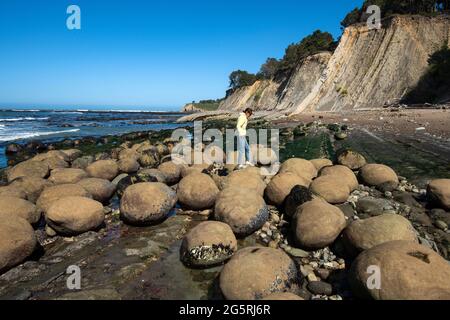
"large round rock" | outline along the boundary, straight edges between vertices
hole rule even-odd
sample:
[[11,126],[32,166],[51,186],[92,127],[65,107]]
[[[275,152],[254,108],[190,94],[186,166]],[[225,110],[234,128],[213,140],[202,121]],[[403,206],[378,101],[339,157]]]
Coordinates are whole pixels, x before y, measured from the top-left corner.
[[335,177],[331,175],[327,175],[319,177],[312,182],[310,186],[311,192],[319,196],[329,203],[334,204],[340,204],[346,202],[350,195],[350,190],[347,184],[344,183]]
[[100,202],[84,197],[77,197],[69,196],[54,201],[46,212],[46,220],[48,225],[59,234],[66,235],[77,235],[98,228],[103,222],[105,217],[104,215],[103,206]]
[[316,168],[318,172],[323,168],[328,166],[332,166],[333,164],[333,162],[331,160],[327,159],[312,159],[314,160],[310,160],[310,161]]
[[6,196],[9,197],[14,197],[24,199],[26,200],[27,198],[27,193],[22,189],[16,186],[10,185],[6,186],[4,186],[0,187],[0,197]]
[[333,243],[345,227],[346,223],[345,217],[342,211],[338,208],[325,202],[324,200],[315,199],[304,204],[298,208],[294,218],[293,224],[295,240],[301,247],[309,249],[321,249]]
[[125,222],[136,225],[146,225],[154,223],[164,219],[177,202],[176,192],[166,185],[158,182],[146,182],[144,183],[139,183],[129,186],[125,191],[121,199],[120,208],[122,218]]
[[360,169],[359,175],[361,180],[365,185],[377,187],[387,183],[398,184],[398,177],[394,170],[389,167],[385,165],[379,164],[368,164]]
[[158,166],[158,170],[164,174],[165,175],[167,184],[172,185],[178,183],[180,179],[181,175],[181,166],[177,164],[172,161],[168,161],[163,163]]
[[89,192],[94,200],[104,203],[108,201],[114,194],[116,190],[116,186],[111,182],[109,180],[97,178],[87,178],[78,182],[79,186],[80,185]]
[[220,275],[220,289],[227,300],[257,300],[262,299],[276,293],[288,291],[297,285],[298,278],[297,273],[298,272],[294,262],[284,251],[265,247],[247,247],[237,252],[225,266]]
[[41,178],[35,177],[21,177],[14,180],[10,185],[10,186],[19,188],[25,192],[29,201],[35,203],[44,189],[53,185],[50,181]]
[[33,224],[37,223],[40,219],[41,213],[34,204],[26,200],[20,198],[5,196],[0,196],[0,220],[9,219],[17,217],[20,217],[26,220],[30,223]]
[[450,179],[438,179],[430,182],[427,188],[427,195],[428,199],[433,205],[441,208],[448,211],[450,210]]
[[240,237],[246,237],[262,227],[269,217],[269,212],[264,200],[260,195],[254,192],[249,192],[244,189],[238,188],[227,188],[220,192],[217,198],[214,211],[215,219],[227,223],[232,229],[235,234]]
[[133,158],[123,158],[118,161],[118,164],[120,172],[125,173],[134,173],[138,171],[140,167],[140,166],[137,160]]
[[237,241],[233,232],[229,225],[221,222],[212,221],[208,221],[200,224],[191,230],[189,232],[184,238],[180,250],[180,257],[182,262],[188,266],[197,267],[205,267],[217,265],[229,259],[234,254],[237,249]]
[[189,209],[194,210],[202,210],[211,208],[214,206],[219,190],[214,181],[211,177],[205,174],[201,173],[194,173],[187,176],[181,180],[179,184],[177,189],[177,193],[178,199],[182,206]]
[[1,273],[21,263],[32,254],[37,244],[37,241],[32,227],[27,221],[21,218],[9,219],[3,220],[0,224],[0,273]]
[[345,166],[339,165],[329,166],[323,168],[319,173],[320,177],[329,176],[333,177],[337,181],[344,185],[347,185],[351,193],[358,188],[359,184],[357,178],[351,169]]
[[88,174],[92,177],[104,179],[112,181],[119,173],[119,168],[117,163],[113,160],[100,160],[95,162],[94,162],[87,167],[86,170]]
[[347,167],[352,170],[358,170],[362,167],[367,163],[365,157],[360,154],[354,151],[350,150],[343,150],[345,151],[340,152],[337,159],[339,164]]
[[357,297],[365,299],[370,298],[378,300],[450,300],[450,264],[434,251],[426,247],[410,241],[392,241],[374,247],[361,253],[352,265],[350,273],[350,282],[353,292]]
[[384,214],[378,216],[362,220],[353,221],[344,231],[344,237],[349,248],[352,253],[357,253],[371,248],[375,246],[389,241],[402,240],[417,242],[417,237],[413,227],[407,219],[397,214]]
[[80,185],[76,184],[63,184],[49,187],[44,190],[41,194],[37,201],[36,205],[40,209],[45,213],[49,208],[53,202],[61,198],[69,196],[75,196],[91,198],[89,192]]
[[279,173],[290,172],[296,174],[300,177],[308,181],[310,181],[317,176],[317,170],[313,163],[307,160],[302,159],[298,158],[294,158],[286,160],[281,166]]
[[235,171],[230,174],[223,182],[223,188],[241,188],[251,192],[253,192],[263,196],[266,185],[257,171],[256,173],[256,168],[252,169],[248,169],[240,171]]
[[52,170],[51,174],[48,180],[55,184],[61,184],[76,183],[81,180],[88,177],[88,175],[85,171],[81,169],[71,168],[67,168],[63,169],[58,169]]
[[265,190],[265,195],[269,202],[274,205],[281,206],[284,202],[286,198],[290,193],[293,188],[298,185],[306,187],[309,187],[310,181],[303,178],[294,173],[290,172],[285,172],[279,174],[272,178],[270,182]]
[[8,183],[17,178],[22,177],[31,177],[44,178],[48,176],[49,170],[49,166],[43,162],[35,161],[28,160],[20,163],[10,169],[6,171]]

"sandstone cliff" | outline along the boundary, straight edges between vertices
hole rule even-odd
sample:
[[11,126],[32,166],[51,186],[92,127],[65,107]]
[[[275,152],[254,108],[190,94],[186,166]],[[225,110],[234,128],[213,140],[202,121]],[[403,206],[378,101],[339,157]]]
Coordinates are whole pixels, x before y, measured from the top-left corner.
[[330,53],[321,53],[308,58],[300,64],[290,77],[281,82],[271,81],[258,81],[253,86],[241,88],[226,98],[220,105],[219,110],[240,110],[250,107],[254,109],[296,114],[305,111],[344,111],[380,108],[387,104],[398,101],[410,90],[415,87],[427,69],[429,56],[445,44],[450,45],[450,18],[446,16],[435,17],[415,16],[394,16],[384,20],[382,29],[369,31],[365,24],[350,26],[344,31],[338,47],[332,56]]

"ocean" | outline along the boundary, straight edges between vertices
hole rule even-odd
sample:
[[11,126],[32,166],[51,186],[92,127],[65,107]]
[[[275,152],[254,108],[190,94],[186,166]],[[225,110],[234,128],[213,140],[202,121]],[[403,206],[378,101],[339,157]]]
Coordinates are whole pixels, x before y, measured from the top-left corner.
[[5,154],[5,146],[12,142],[19,143],[23,143],[32,140],[39,140],[45,142],[61,140],[67,138],[74,139],[87,136],[97,137],[111,135],[117,135],[137,131],[169,129],[173,129],[181,126],[175,122],[182,114],[177,112],[165,111],[116,110],[89,110],[85,109],[69,110],[42,110],[36,109],[30,110],[4,109],[0,111],[0,168],[7,167],[7,160]]

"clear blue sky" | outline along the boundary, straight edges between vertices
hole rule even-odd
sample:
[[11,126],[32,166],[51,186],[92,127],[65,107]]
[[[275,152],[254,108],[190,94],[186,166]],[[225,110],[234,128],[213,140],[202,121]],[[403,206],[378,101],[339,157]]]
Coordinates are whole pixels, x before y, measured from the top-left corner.
[[[281,58],[287,45],[298,41],[316,29],[330,32],[336,37],[341,36],[340,22],[347,12],[361,4],[363,0],[332,0],[312,1],[290,0],[195,0],[122,1],[114,0],[0,0],[0,107],[84,107],[101,106],[155,108],[177,108],[189,101],[222,97],[228,85],[228,76],[231,71],[241,69],[256,72],[267,57]],[[82,30],[69,31],[66,27],[66,9],[71,3],[81,7]]]

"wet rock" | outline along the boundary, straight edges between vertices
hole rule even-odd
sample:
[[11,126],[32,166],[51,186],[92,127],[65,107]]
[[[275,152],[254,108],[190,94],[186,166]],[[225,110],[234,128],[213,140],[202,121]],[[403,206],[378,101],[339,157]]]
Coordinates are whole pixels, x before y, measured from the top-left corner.
[[265,191],[265,195],[269,202],[274,205],[281,206],[284,202],[286,198],[291,192],[294,187],[299,185],[304,187],[308,187],[310,182],[301,177],[294,173],[290,172],[285,172],[277,175],[273,178],[267,186]]
[[331,175],[327,175],[316,178],[311,184],[310,189],[312,193],[322,198],[329,203],[334,204],[340,204],[346,202],[350,194],[350,190],[348,186],[335,178],[335,177]]
[[177,164],[172,161],[167,161],[169,162],[165,162],[158,166],[158,170],[159,170],[165,175],[166,179],[166,183],[169,185],[173,185],[179,182],[181,177],[181,166]]
[[260,300],[277,301],[282,301],[301,300],[305,300],[299,296],[289,292],[282,292],[278,293],[275,293],[268,296]]
[[343,185],[347,185],[351,193],[358,188],[359,184],[357,179],[355,175],[352,170],[345,166],[339,165],[324,167],[319,173],[320,177],[328,176],[332,177]]
[[41,214],[40,210],[38,210],[34,204],[26,200],[20,198],[5,196],[0,196],[0,222],[6,219],[12,219],[18,217],[23,218],[31,224],[35,224],[40,220]]
[[244,189],[238,188],[227,188],[219,193],[216,201],[214,213],[214,219],[227,223],[232,229],[235,234],[240,237],[246,237],[262,227],[269,217],[269,212],[263,198],[258,194],[254,192],[250,192]]
[[359,214],[366,214],[372,216],[376,216],[385,213],[385,211],[392,210],[393,208],[389,201],[382,199],[371,197],[364,197],[359,199],[356,205],[356,209]]
[[286,160],[281,166],[279,173],[291,172],[297,175],[305,180],[310,182],[314,178],[317,176],[317,170],[313,163],[310,162],[310,161],[298,158],[294,158]]
[[177,201],[176,192],[164,184],[156,182],[150,183],[144,182],[146,183],[139,183],[129,186],[125,191],[121,199],[120,206],[120,211],[122,219],[129,224],[138,225],[146,225],[158,222],[165,218],[169,212],[175,205]]
[[310,282],[307,287],[310,292],[317,295],[324,295],[329,296],[333,294],[333,288],[331,284],[321,281],[312,281],[314,282]]
[[[435,252],[432,250],[414,242],[402,241],[392,241],[374,247],[361,253],[352,265],[350,273],[350,283],[354,294],[360,298],[370,298],[378,300],[450,300],[450,264]],[[368,272],[370,266],[376,266],[380,269],[381,283],[381,287],[370,289],[367,285],[369,276],[373,278],[373,273]]]
[[76,183],[81,180],[88,177],[88,174],[82,169],[68,168],[64,168],[66,169],[58,169],[52,170],[51,174],[48,180],[54,184],[63,184]]
[[237,252],[225,266],[220,275],[220,288],[226,299],[231,300],[249,300],[262,299],[271,295],[271,294],[289,291],[298,284],[297,269],[294,262],[281,250],[262,247],[247,247]]
[[333,243],[339,235],[346,225],[345,217],[340,209],[327,203],[322,200],[316,199],[304,204],[298,208],[293,221],[294,236],[297,243],[300,247],[312,249],[321,249]]
[[156,182],[166,183],[166,177],[160,170],[156,169],[140,169],[137,174],[142,177],[142,176],[146,176],[148,180],[149,181],[154,179],[149,179],[152,177],[156,179]]
[[159,182],[155,176],[151,174],[148,174],[144,172],[138,172],[138,173],[130,175],[128,175],[120,180],[117,184],[117,195],[121,198],[123,194],[126,189],[131,185],[138,184],[136,183],[151,182]]
[[105,216],[104,217],[103,205],[99,202],[85,197],[67,196],[55,201],[51,204],[45,214],[46,220],[48,225],[59,234],[67,236],[80,234],[98,228],[103,223]]
[[336,140],[344,140],[349,136],[346,133],[342,132],[336,132],[334,136]]
[[117,163],[113,160],[101,160],[94,162],[87,167],[86,171],[91,177],[104,179],[112,181],[119,173],[119,168]]
[[110,200],[116,190],[116,185],[109,181],[109,180],[97,178],[87,178],[81,180],[76,184],[79,184],[91,194],[93,199],[102,203],[105,203]]
[[405,218],[399,215],[393,214],[385,214],[367,219],[354,221],[344,230],[344,238],[351,252],[355,254],[386,242],[398,240],[417,242],[417,237],[414,229],[410,222]]
[[358,170],[363,167],[367,163],[365,157],[360,154],[352,150],[346,150],[339,152],[338,153],[338,158],[337,156],[338,164],[343,165],[347,167],[352,170]]
[[10,143],[12,144],[8,144],[5,149],[5,152],[7,155],[16,154],[22,151],[23,149],[21,145],[14,143]]
[[359,175],[361,180],[365,185],[377,187],[384,184],[389,182],[391,183],[398,184],[398,179],[397,175],[394,170],[389,167],[385,165],[379,164],[368,164],[361,168]]
[[288,196],[285,200],[285,213],[288,218],[292,218],[294,215],[298,207],[307,202],[312,200],[313,196],[310,190],[307,188],[303,186],[298,185],[293,188]]
[[37,241],[32,227],[26,220],[19,218],[15,219],[9,219],[3,220],[0,224],[0,274],[21,263],[33,253],[37,244]]
[[312,159],[314,160],[310,160],[310,161],[316,168],[318,172],[323,168],[328,166],[332,166],[333,164],[333,162],[331,160],[327,159]]
[[177,191],[178,200],[182,206],[188,209],[195,210],[203,210],[211,208],[214,206],[219,190],[214,181],[211,177],[205,174],[201,173],[194,173],[187,176],[181,180],[178,186]]
[[266,187],[266,185],[259,174],[259,170],[257,173],[254,169],[249,168],[241,171],[235,171],[230,174],[223,182],[223,189],[230,188],[241,188],[251,192],[254,192],[262,196],[264,195],[264,191]]
[[51,186],[45,189],[44,190],[39,197],[36,203],[37,207],[43,211],[44,213],[48,210],[52,203],[61,198],[69,196],[75,196],[91,198],[91,196],[88,191],[81,186],[77,184],[60,184],[62,185]]
[[154,150],[144,150],[139,156],[138,160],[139,164],[143,167],[153,167],[157,165],[159,160],[159,157],[156,151]]
[[450,179],[438,179],[430,182],[427,188],[427,197],[430,203],[435,206],[441,208],[445,210],[450,210]]
[[79,158],[78,158],[72,162],[72,168],[86,169],[88,166],[94,162],[94,157],[92,156],[84,156]]
[[31,202],[35,203],[44,189],[53,185],[50,181],[41,178],[35,177],[20,177],[11,182],[10,186],[15,187],[19,189],[24,191],[27,195],[27,199]]
[[123,173],[128,173],[128,174],[137,172],[139,170],[140,166],[137,160],[133,158],[123,158],[118,161],[118,163],[119,171]]
[[206,221],[208,222],[203,222],[188,232],[188,233],[184,238],[180,250],[180,258],[183,263],[188,266],[199,267],[208,267],[218,265],[229,259],[234,254],[237,249],[237,241],[233,232],[229,225],[224,223],[212,221]]
[[30,177],[43,178],[47,177],[49,172],[49,168],[47,164],[37,161],[33,161],[29,160],[20,163],[6,171],[8,182],[10,182],[21,177]]

